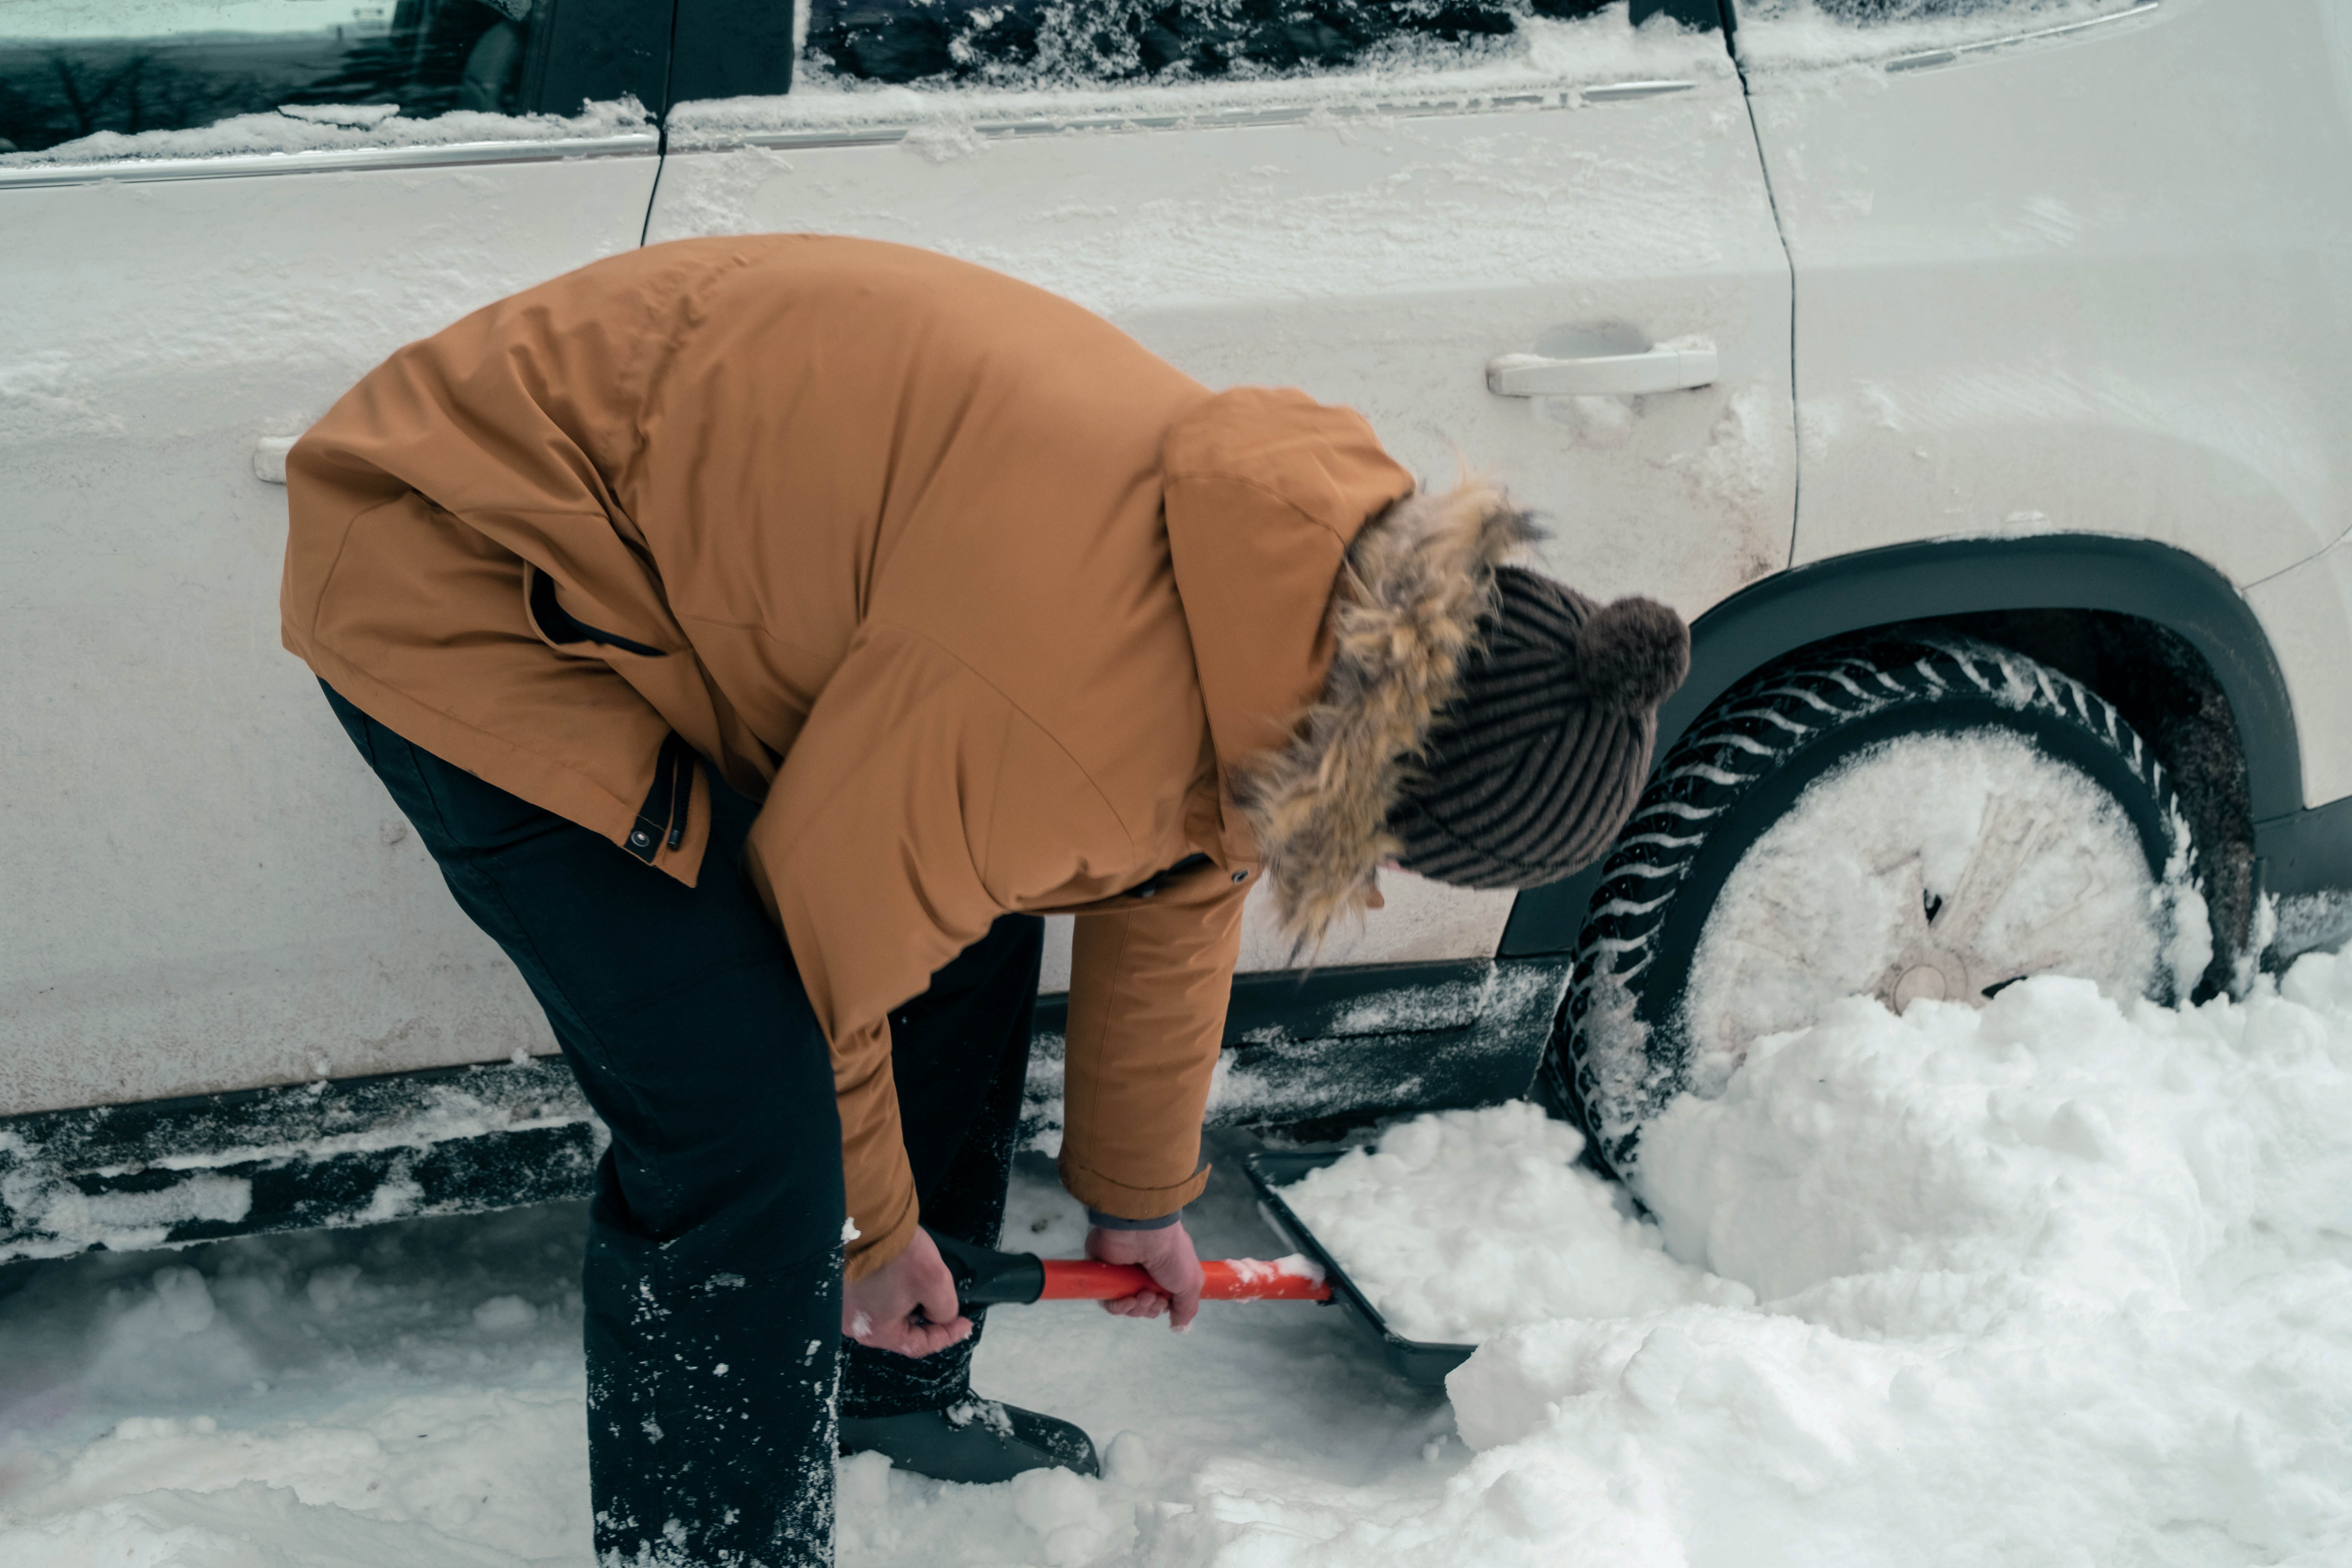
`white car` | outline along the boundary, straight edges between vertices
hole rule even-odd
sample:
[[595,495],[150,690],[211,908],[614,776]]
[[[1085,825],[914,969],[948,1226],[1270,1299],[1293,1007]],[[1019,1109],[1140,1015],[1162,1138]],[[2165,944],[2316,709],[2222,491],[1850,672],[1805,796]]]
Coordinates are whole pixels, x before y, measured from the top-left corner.
[[[1246,943],[1213,1117],[1301,1125],[1541,1092],[1622,1167],[1661,1095],[1718,1084],[1748,1042],[1847,993],[1979,1002],[2021,974],[2057,969],[2163,1000],[2249,984],[2256,969],[2352,931],[2352,6],[2299,0],[1427,0],[1275,3],[644,0],[0,0],[0,501],[11,678],[0,698],[0,1260],[483,1206],[582,1192],[599,1137],[521,981],[466,919],[276,633],[286,447],[386,352],[498,297],[623,247],[713,232],[824,229],[922,244],[1021,276],[1091,306],[1207,384],[1286,383],[1363,410],[1395,453],[1441,480],[1465,463],[1499,474],[1550,523],[1543,563],[1589,594],[1663,597],[1694,622],[1694,674],[1663,715],[1653,786],[1604,867],[1517,898],[1408,882],[1302,976],[1263,934]],[[1047,999],[1033,1088],[1033,1133],[1055,1137],[1058,1009]]]

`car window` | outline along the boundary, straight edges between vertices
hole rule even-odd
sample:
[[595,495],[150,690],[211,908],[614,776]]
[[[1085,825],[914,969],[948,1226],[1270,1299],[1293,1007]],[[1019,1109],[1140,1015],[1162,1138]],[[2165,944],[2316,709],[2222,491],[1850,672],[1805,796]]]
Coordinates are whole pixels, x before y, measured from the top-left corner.
[[811,0],[803,68],[851,79],[892,83],[965,81],[982,84],[1029,85],[1256,78],[1338,69],[1403,58],[1432,43],[1471,48],[1508,38],[1522,18],[1576,19],[1605,11],[1612,0]]
[[278,114],[291,121],[364,127],[398,116],[408,122],[463,110],[511,115],[536,107],[534,70],[550,0],[122,0],[101,5],[82,0],[7,0],[0,5],[0,153],[44,153],[89,142],[94,153],[116,150],[103,138],[201,130],[240,116]]

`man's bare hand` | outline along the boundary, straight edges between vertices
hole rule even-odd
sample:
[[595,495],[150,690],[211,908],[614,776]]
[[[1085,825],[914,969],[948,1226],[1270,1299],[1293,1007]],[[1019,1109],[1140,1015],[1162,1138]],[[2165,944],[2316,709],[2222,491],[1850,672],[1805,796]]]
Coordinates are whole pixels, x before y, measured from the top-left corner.
[[1086,1241],[1086,1256],[1095,1260],[1143,1267],[1159,1288],[1102,1303],[1107,1310],[1118,1315],[1144,1318],[1171,1314],[1173,1330],[1187,1331],[1198,1312],[1204,1276],[1190,1236],[1181,1220],[1173,1225],[1152,1230],[1110,1230],[1098,1227],[1090,1229]]
[[918,1227],[908,1247],[879,1268],[844,1288],[843,1333],[862,1344],[911,1357],[922,1357],[966,1339],[973,1330],[971,1321],[961,1315],[953,1280],[929,1233]]

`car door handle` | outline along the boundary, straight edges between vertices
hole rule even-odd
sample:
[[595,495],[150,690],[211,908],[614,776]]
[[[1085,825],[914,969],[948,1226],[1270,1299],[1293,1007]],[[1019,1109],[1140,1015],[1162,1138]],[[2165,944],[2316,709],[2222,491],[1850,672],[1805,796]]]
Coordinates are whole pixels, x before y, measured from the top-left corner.
[[1718,355],[1712,346],[1691,348],[1660,348],[1634,353],[1556,358],[1529,353],[1510,353],[1495,357],[1486,366],[1486,385],[1492,394],[1515,397],[1647,394],[1699,388],[1711,384],[1718,374]]

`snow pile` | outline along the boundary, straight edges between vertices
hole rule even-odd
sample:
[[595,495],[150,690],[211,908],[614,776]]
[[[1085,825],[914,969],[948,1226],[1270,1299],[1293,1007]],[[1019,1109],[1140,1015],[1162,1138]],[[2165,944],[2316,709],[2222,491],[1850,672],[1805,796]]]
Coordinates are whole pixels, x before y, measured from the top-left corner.
[[1533,1320],[1491,1338],[1449,1383],[1462,1436],[1479,1455],[1425,1500],[1310,1487],[1274,1467],[1226,1463],[1204,1471],[1172,1562],[1244,1563],[2341,1563],[2352,1551],[2352,959],[2313,955],[2242,1004],[2121,1009],[2085,981],[2039,977],[2007,989],[1985,1010],[1923,1001],[1898,1019],[1864,999],[1840,1003],[1814,1027],[1761,1041],[1716,1100],[1679,1099],[1644,1137],[1642,1189],[1677,1258],[1753,1288],[1761,1306],[1696,1302],[1622,1317]]
[[1752,1292],[1668,1257],[1658,1229],[1632,1216],[1621,1191],[1579,1165],[1583,1137],[1524,1100],[1485,1110],[1442,1112],[1391,1126],[1372,1147],[1354,1150],[1283,1191],[1284,1200],[1374,1300],[1391,1328],[1411,1340],[1480,1342],[1515,1324],[1543,1318],[1591,1319],[1638,1315],[1696,1301],[1752,1306]]

